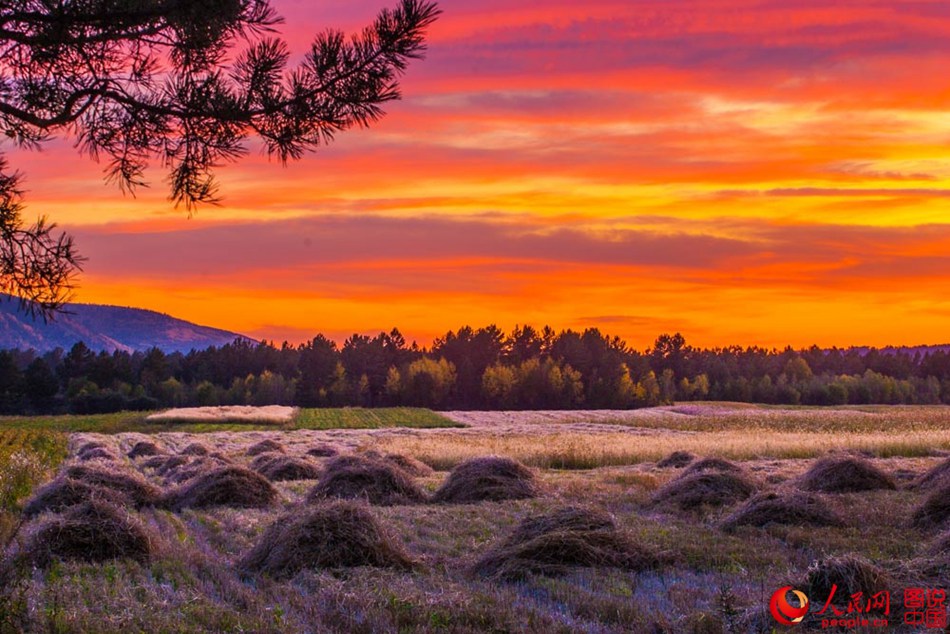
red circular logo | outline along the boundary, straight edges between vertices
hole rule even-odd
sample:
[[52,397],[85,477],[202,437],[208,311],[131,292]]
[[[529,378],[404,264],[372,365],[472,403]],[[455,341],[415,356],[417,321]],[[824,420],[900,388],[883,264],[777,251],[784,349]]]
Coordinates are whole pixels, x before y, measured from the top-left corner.
[[[809,601],[807,597],[804,593],[789,586],[786,586],[779,589],[771,596],[770,605],[770,611],[773,617],[778,623],[788,626],[794,625],[801,622],[808,611],[809,605]],[[787,596],[789,592],[793,593],[799,602],[799,608],[790,604]]]

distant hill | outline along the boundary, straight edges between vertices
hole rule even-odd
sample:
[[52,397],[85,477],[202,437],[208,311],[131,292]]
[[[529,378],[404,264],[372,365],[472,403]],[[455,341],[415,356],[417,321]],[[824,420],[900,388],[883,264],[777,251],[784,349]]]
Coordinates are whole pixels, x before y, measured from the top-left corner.
[[203,349],[213,345],[220,346],[238,339],[251,339],[232,332],[198,325],[154,311],[105,305],[73,303],[67,305],[68,314],[59,314],[52,322],[44,323],[39,317],[35,320],[19,311],[17,301],[0,293],[0,349],[33,349],[43,352],[60,347],[67,350],[81,340],[91,349],[112,351],[117,349],[129,352],[157,347],[167,352]]

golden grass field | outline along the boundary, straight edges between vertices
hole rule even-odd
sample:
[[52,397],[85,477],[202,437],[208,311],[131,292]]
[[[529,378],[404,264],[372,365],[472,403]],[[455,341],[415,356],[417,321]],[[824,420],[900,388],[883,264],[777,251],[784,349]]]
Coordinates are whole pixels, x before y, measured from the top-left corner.
[[[950,407],[777,408],[723,403],[703,403],[628,412],[582,412],[444,413],[457,428],[311,429],[140,433],[73,432],[68,438],[69,456],[60,468],[75,464],[102,464],[111,469],[138,475],[165,492],[176,485],[127,454],[138,442],[152,442],[170,456],[197,442],[236,466],[252,465],[247,449],[265,439],[279,442],[285,455],[303,457],[309,448],[328,445],[342,453],[391,452],[418,458],[436,471],[412,478],[429,495],[439,488],[452,468],[470,458],[494,454],[515,458],[535,470],[543,492],[538,498],[468,504],[410,504],[370,507],[370,512],[417,564],[412,570],[352,567],[306,569],[287,579],[236,573],[234,567],[276,519],[302,513],[315,479],[275,483],[279,500],[265,509],[221,507],[175,511],[160,507],[126,511],[149,530],[154,553],[147,563],[119,559],[95,563],[56,560],[42,567],[12,565],[18,546],[54,514],[41,515],[20,527],[4,559],[5,583],[0,600],[0,632],[761,632],[782,631],[768,614],[769,596],[782,585],[804,587],[810,566],[828,558],[857,555],[880,572],[880,590],[890,590],[894,606],[889,631],[938,631],[901,625],[900,597],[905,587],[949,588],[950,552],[942,552],[942,526],[914,526],[910,518],[932,491],[912,487],[917,478],[950,456]],[[674,450],[733,459],[758,493],[798,493],[801,476],[822,456],[861,456],[892,478],[897,489],[815,494],[844,524],[818,527],[776,523],[723,530],[721,523],[739,504],[677,508],[653,503],[658,491],[684,470],[655,464]],[[518,580],[491,579],[472,571],[473,564],[526,518],[567,506],[579,506],[609,513],[622,533],[660,556],[661,564],[647,571],[582,566],[557,575],[530,574]],[[76,450],[93,441],[115,458],[79,461]],[[820,621],[812,614],[797,630],[820,629]],[[332,458],[306,457],[320,467]]]

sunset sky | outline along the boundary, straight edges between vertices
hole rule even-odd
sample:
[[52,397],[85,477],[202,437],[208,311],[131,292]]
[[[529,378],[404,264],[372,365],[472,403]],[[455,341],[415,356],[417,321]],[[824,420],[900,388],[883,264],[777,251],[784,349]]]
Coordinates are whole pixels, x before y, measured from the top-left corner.
[[[950,3],[943,0],[835,2],[772,0],[545,0],[447,0],[431,35],[427,60],[413,64],[402,82],[403,98],[376,127],[342,134],[334,144],[285,169],[256,151],[219,172],[225,201],[221,207],[202,207],[193,218],[171,206],[160,166],[149,173],[153,188],[132,200],[102,181],[102,167],[78,156],[67,138],[38,154],[3,148],[26,177],[28,214],[45,213],[74,235],[88,261],[76,301],[142,307],[260,338],[300,342],[320,331],[339,340],[354,332],[372,333],[397,327],[421,344],[462,325],[598,327],[644,349],[662,332],[681,331],[691,345],[827,346],[950,343]],[[290,47],[302,54],[313,33],[331,25],[351,32],[370,22],[386,0],[275,0]]]

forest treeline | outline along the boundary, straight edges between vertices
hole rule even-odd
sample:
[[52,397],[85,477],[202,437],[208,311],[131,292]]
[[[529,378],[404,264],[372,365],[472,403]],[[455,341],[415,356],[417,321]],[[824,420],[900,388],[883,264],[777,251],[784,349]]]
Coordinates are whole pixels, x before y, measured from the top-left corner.
[[922,352],[868,349],[765,349],[757,347],[694,348],[679,334],[662,334],[647,351],[635,351],[619,338],[607,336],[596,329],[556,331],[522,326],[507,334],[495,326],[452,330],[425,349],[407,342],[397,330],[375,336],[353,335],[340,346],[321,335],[302,345],[254,343],[242,339],[221,347],[167,354],[156,348],[141,352],[93,352],[82,343],[40,355],[32,351],[0,350],[0,414],[95,413],[180,406],[289,404],[308,407],[409,405],[443,409],[519,409],[634,408],[688,400],[719,400],[806,405],[950,403],[950,354],[942,350]]

